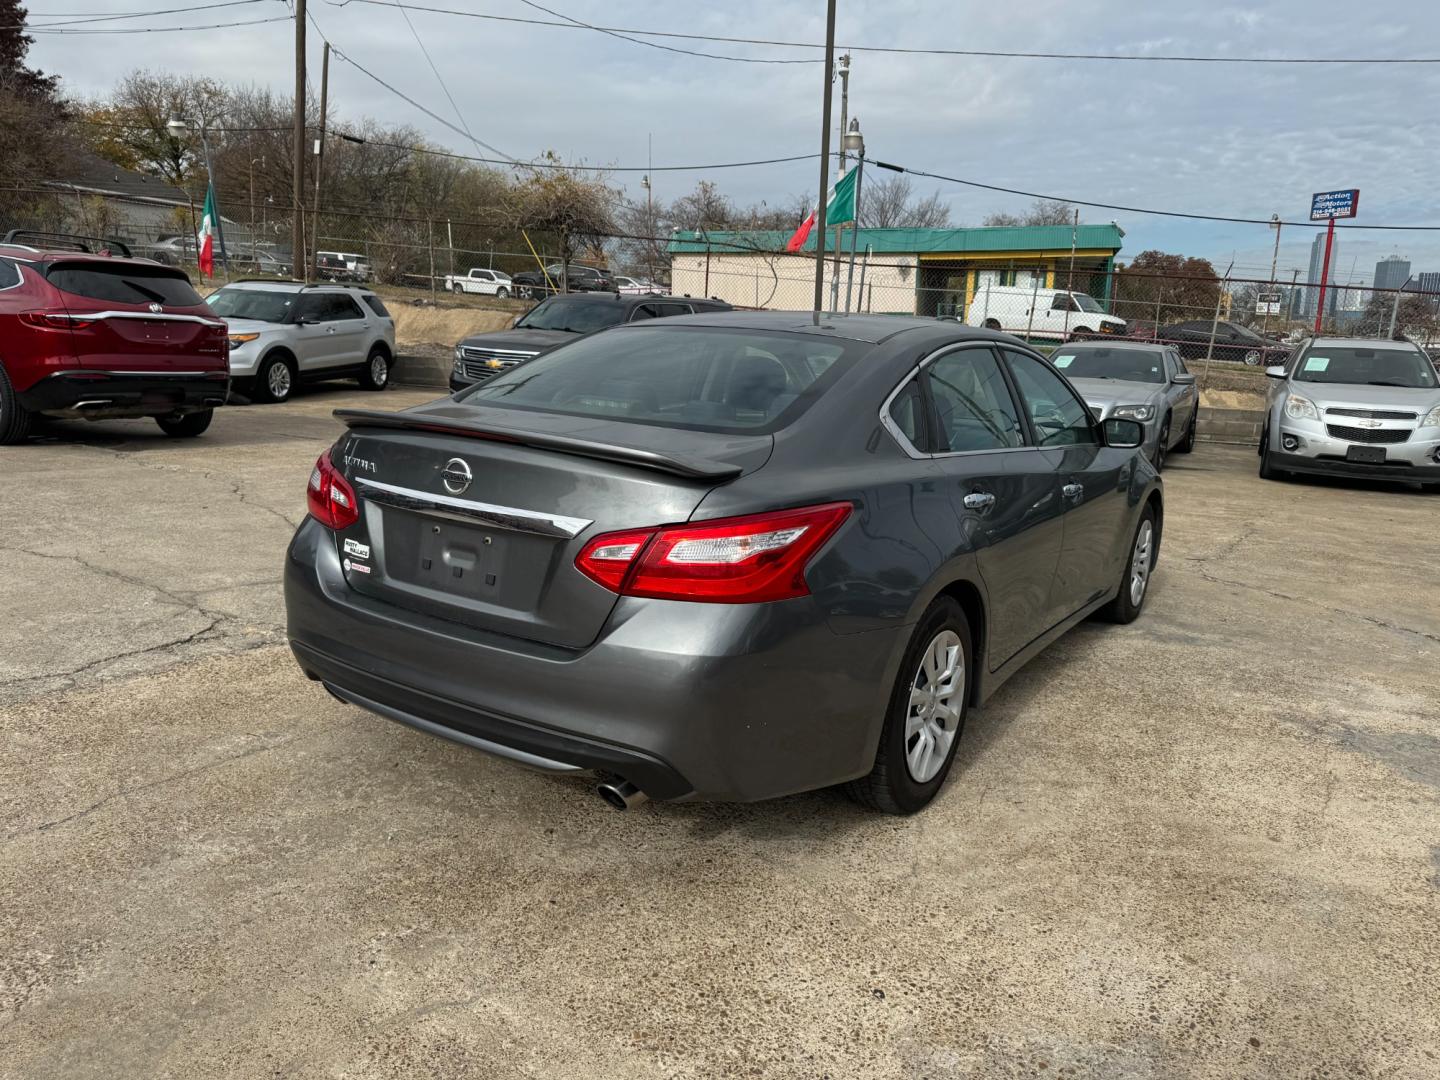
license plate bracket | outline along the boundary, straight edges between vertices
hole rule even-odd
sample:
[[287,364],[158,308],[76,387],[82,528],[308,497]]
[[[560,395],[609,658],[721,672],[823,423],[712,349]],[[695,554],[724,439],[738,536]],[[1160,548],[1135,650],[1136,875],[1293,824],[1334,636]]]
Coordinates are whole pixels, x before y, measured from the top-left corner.
[[1354,463],[1371,464],[1385,464],[1387,457],[1386,449],[1382,446],[1352,446],[1347,447],[1346,460]]

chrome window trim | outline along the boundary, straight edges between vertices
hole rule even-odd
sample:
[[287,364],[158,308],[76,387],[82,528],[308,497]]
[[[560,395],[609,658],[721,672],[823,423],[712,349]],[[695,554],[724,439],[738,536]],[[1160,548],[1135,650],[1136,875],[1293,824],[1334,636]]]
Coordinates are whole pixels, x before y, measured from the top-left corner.
[[357,476],[354,481],[365,489],[364,493],[375,502],[401,509],[500,528],[571,540],[593,524],[592,520],[545,513],[457,498],[388,484]]
[[[985,340],[953,343],[941,347],[924,358],[901,379],[882,403],[879,418],[882,426],[895,440],[905,454],[915,460],[935,460],[981,454],[1009,453],[1023,451],[1037,451],[1041,449],[1029,443],[1025,432],[1021,431],[1022,445],[1017,447],[1000,447],[987,449],[926,453],[920,451],[913,446],[890,415],[890,407],[903,389],[929,365],[944,356],[969,349],[991,350],[997,364],[1003,364],[1003,358],[992,351],[1000,345],[1013,349],[1009,344]],[[1029,353],[1033,357],[1044,362],[1037,354]]]

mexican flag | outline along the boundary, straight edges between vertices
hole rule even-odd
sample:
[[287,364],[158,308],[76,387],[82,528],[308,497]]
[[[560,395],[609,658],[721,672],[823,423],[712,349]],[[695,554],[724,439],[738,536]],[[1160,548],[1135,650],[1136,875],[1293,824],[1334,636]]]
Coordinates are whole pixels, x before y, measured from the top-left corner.
[[[859,171],[858,167],[844,174],[829,191],[826,207],[826,219],[827,227],[855,221],[855,203],[856,183]],[[787,243],[785,251],[796,252],[803,248],[816,222],[818,211],[818,205],[796,230]]]
[[214,236],[218,219],[213,182],[208,185],[197,239],[198,263],[200,272],[204,275],[214,277]]

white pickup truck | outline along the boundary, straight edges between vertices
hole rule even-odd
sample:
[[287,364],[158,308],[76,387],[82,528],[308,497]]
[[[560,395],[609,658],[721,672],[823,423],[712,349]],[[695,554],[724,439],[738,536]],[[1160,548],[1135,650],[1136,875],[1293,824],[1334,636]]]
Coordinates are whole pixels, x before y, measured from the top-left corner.
[[468,293],[495,296],[501,298],[510,297],[514,292],[510,277],[502,271],[482,268],[473,268],[465,275],[448,275],[444,280],[446,289],[455,293]]

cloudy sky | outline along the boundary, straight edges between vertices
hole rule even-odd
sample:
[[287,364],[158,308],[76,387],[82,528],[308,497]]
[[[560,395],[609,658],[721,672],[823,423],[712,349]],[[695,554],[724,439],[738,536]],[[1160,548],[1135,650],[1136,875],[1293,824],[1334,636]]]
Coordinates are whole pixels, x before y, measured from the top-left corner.
[[[871,156],[964,179],[1094,201],[1262,219],[1304,220],[1313,191],[1354,186],[1362,189],[1360,224],[1440,224],[1436,197],[1440,65],[1253,65],[909,56],[855,52],[850,111],[862,120]],[[650,136],[656,166],[780,157],[818,150],[822,64],[756,64],[675,54],[597,33],[414,11],[409,15],[475,137],[521,159],[552,148],[568,159],[610,165],[644,165]],[[1279,0],[1233,5],[1176,0],[1029,0],[1024,5],[968,0],[840,0],[837,40],[841,45],[1216,56],[1393,57],[1440,56],[1440,3],[1400,0],[1370,10],[1347,0]],[[293,83],[292,27],[278,23],[191,32],[80,36],[38,35],[31,61],[60,75],[73,94],[101,95],[131,67],[163,68],[288,89]],[[824,41],[822,0],[726,0],[703,4],[545,0],[560,15],[604,25],[810,42]],[[323,33],[355,60],[445,119],[459,123],[401,12],[356,0],[345,5],[309,0]],[[1084,211],[1083,221],[1120,221],[1129,255],[1150,247],[1211,258],[1221,270],[1234,258],[1236,276],[1267,276],[1274,233],[1266,226],[1192,222],[1096,209]],[[331,101],[343,117],[363,114],[413,126],[452,150],[476,152],[467,141],[343,63],[331,63]],[[1339,277],[1368,282],[1376,259],[1397,251],[1423,270],[1440,270],[1440,232],[1344,233]],[[708,173],[738,202],[774,201],[815,187],[817,166],[806,162]],[[114,23],[116,27],[179,26],[284,16],[285,0],[258,0],[234,7]],[[1023,209],[1025,198],[921,180],[940,189],[957,224],[975,224],[990,211]],[[103,14],[146,10],[135,0],[30,0],[33,24],[81,12]],[[522,0],[406,0],[423,5],[522,18],[554,18]],[[812,60],[818,52],[678,40],[670,44],[738,57]],[[1307,266],[1311,229],[1284,230],[1280,274]],[[661,173],[655,194],[673,198],[707,173]],[[311,34],[311,54],[318,77],[319,39]]]

